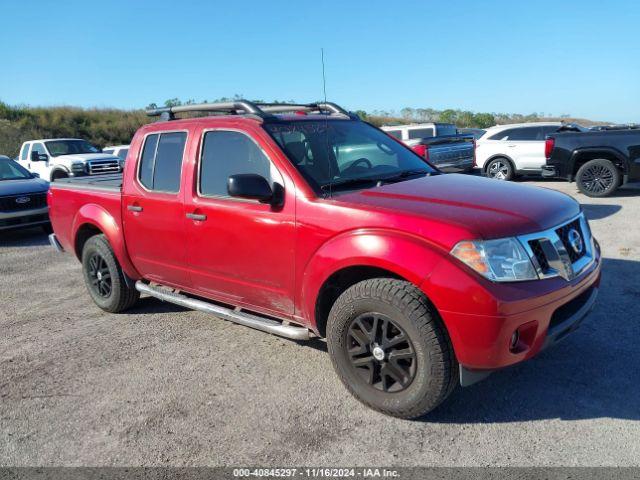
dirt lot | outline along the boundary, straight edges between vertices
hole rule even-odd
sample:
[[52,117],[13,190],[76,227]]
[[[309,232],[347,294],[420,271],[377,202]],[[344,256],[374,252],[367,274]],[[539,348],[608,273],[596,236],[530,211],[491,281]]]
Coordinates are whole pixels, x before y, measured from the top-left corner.
[[480,384],[456,392],[449,402],[422,421],[400,421],[368,410],[350,396],[333,373],[324,342],[295,343],[147,298],[128,314],[113,315],[102,312],[91,302],[82,282],[79,263],[69,255],[57,255],[38,230],[0,235],[0,465],[338,465],[640,465],[640,195],[640,188],[626,188],[616,197],[598,201],[575,194],[575,186],[558,182],[528,182],[570,193],[582,202],[606,257],[600,300],[590,319],[564,343],[527,363],[492,376]]

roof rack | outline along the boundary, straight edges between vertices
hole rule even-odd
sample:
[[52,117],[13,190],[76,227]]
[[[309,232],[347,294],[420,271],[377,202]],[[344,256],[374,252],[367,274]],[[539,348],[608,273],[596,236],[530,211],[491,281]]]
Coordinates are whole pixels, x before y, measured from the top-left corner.
[[325,114],[332,116],[338,116],[347,117],[351,119],[359,119],[356,115],[345,110],[334,103],[326,102],[304,104],[274,103],[257,103],[244,100],[236,100],[231,102],[222,102],[195,104],[165,107],[147,110],[147,115],[152,116],[160,116],[160,121],[174,120],[176,113],[191,112],[210,112],[220,115],[241,115],[262,120],[271,119],[275,118],[273,114],[278,113],[299,112]]

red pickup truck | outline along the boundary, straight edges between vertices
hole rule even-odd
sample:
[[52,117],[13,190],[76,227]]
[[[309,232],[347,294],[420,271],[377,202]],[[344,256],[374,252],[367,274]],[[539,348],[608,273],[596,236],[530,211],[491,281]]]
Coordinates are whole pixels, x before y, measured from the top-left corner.
[[[133,306],[142,293],[271,333],[299,340],[325,336],[332,362],[343,383],[360,401],[382,412],[404,418],[419,417],[439,405],[458,383],[468,385],[496,370],[528,359],[574,330],[594,305],[600,278],[601,253],[578,203],[566,195],[545,189],[456,174],[444,175],[401,143],[334,104],[276,105],[239,102],[166,108],[149,112],[162,120],[142,127],[134,136],[122,176],[87,177],[53,182],[48,195],[53,234],[49,239],[57,249],[72,252],[82,263],[85,283],[94,302],[105,311],[120,312]],[[176,112],[208,111],[208,116],[174,119]]]

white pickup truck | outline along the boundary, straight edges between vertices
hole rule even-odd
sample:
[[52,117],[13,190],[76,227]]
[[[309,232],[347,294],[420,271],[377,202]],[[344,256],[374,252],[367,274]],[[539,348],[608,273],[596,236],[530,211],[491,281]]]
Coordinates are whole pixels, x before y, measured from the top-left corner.
[[51,181],[61,178],[90,175],[120,173],[121,165],[119,158],[113,154],[101,153],[100,149],[94,146],[85,140],[69,138],[61,138],[59,139],[43,139],[24,142],[17,160],[22,166],[46,180]]

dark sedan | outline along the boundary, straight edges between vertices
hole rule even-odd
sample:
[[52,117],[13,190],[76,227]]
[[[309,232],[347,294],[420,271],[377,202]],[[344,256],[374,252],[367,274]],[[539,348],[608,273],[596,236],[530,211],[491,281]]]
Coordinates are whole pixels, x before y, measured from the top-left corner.
[[48,212],[47,199],[47,194],[49,183],[39,178],[6,156],[0,156],[0,231],[18,228],[41,226],[47,233],[51,229]]

